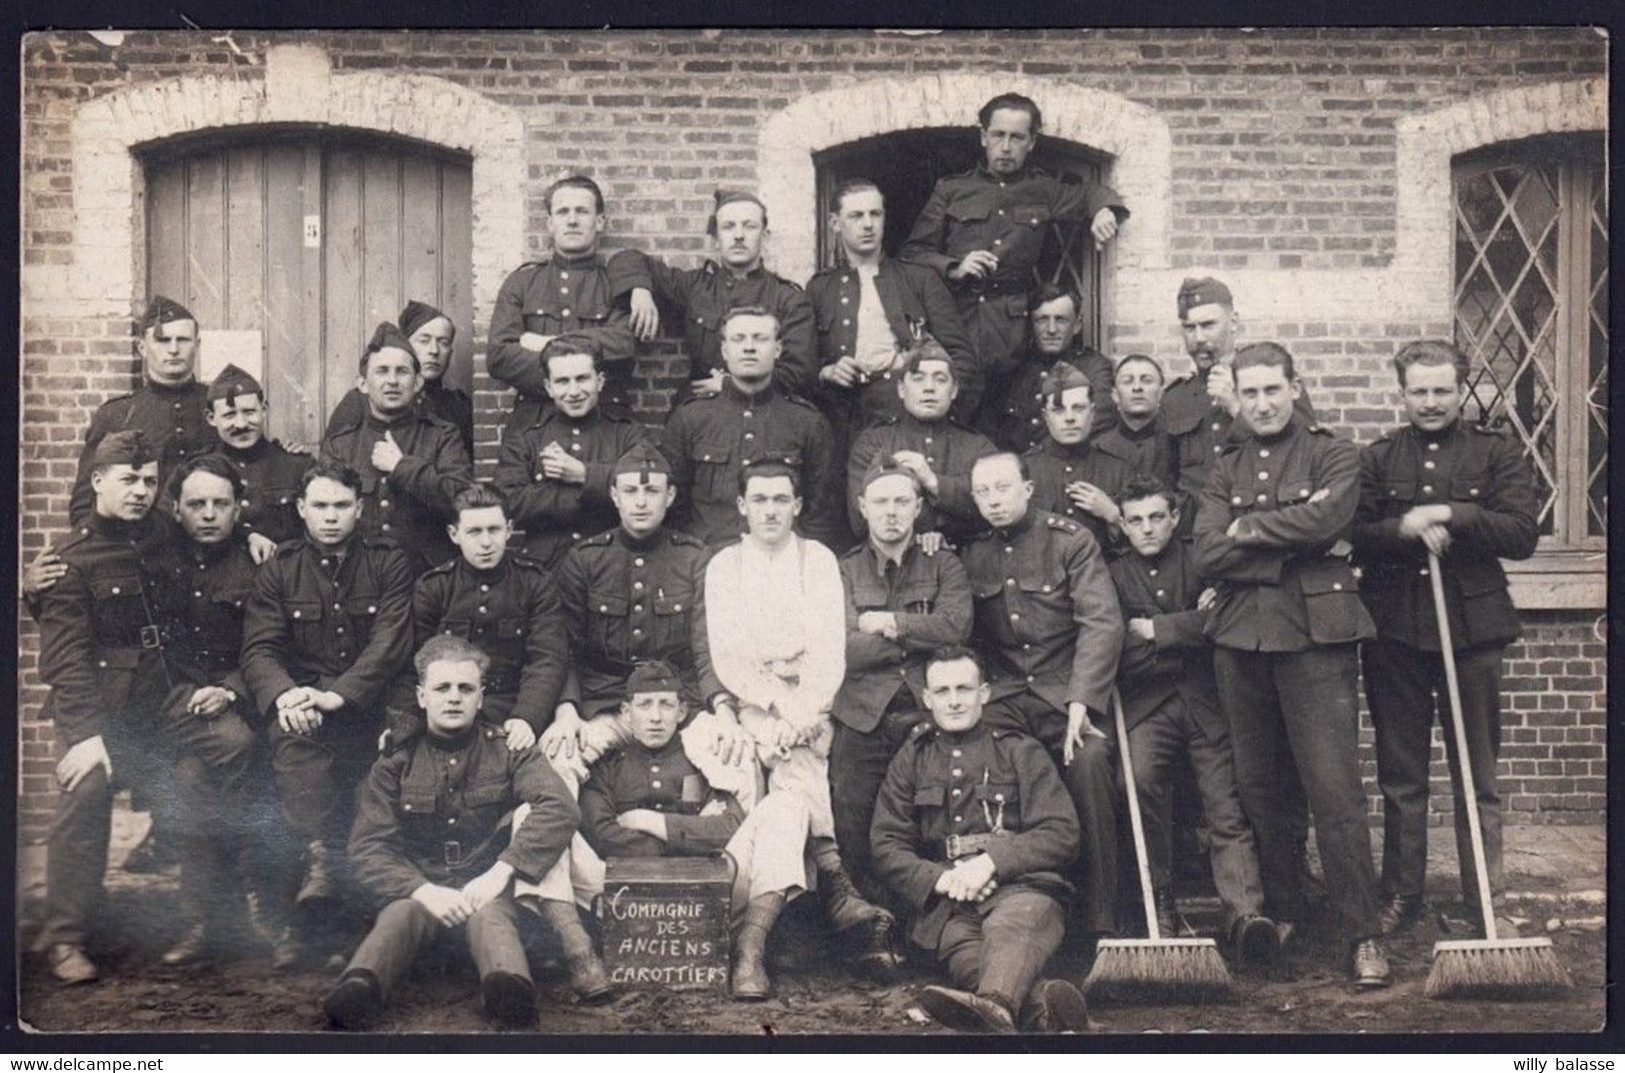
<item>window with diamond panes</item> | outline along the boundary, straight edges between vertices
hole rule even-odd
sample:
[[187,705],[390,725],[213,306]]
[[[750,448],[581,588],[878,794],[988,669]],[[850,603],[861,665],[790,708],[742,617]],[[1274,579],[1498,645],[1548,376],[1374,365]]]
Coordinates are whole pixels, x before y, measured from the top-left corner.
[[1457,159],[1454,165],[1455,218],[1454,338],[1474,364],[1468,382],[1468,413],[1498,420],[1522,441],[1535,472],[1544,548],[1603,548],[1607,516],[1608,269],[1607,188],[1603,140],[1598,136],[1542,138],[1491,147]]

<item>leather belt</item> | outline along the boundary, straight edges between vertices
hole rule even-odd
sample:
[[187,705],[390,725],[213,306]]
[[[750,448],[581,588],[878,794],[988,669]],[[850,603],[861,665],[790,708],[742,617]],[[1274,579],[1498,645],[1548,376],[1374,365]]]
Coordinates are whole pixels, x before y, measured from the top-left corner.
[[947,836],[945,840],[945,857],[949,860],[956,860],[971,856],[984,851],[997,839],[1007,836],[1008,832],[1001,831],[977,834],[959,834]]

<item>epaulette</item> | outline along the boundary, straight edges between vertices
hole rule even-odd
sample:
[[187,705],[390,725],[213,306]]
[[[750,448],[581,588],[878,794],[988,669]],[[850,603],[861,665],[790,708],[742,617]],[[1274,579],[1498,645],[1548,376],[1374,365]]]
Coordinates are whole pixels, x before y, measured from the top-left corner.
[[911,730],[907,744],[917,746],[936,732],[937,728],[934,722],[930,718],[916,724]]
[[449,574],[460,560],[460,558],[449,559],[442,563],[428,567],[420,576],[419,580],[435,575]]
[[715,277],[721,270],[721,266],[713,259],[707,258],[699,270],[699,273],[703,276],[709,278]]
[[998,726],[989,728],[990,736],[997,740],[1006,738],[1018,735],[1020,732],[1014,728],[1006,726]]
[[816,272],[811,278],[818,278],[845,272],[850,270],[850,266],[844,263],[837,263]]
[[1051,514],[1046,512],[1043,519],[1049,528],[1059,531],[1076,534],[1084,531],[1084,527],[1079,523],[1067,518]]
[[71,535],[55,546],[59,555],[88,541],[93,534],[90,526],[81,526],[73,531]]
[[461,437],[461,430],[456,424],[428,411],[414,408],[414,414],[426,424],[437,427],[449,429]]
[[1305,430],[1310,434],[1321,435],[1329,437],[1335,437],[1334,431],[1317,422],[1305,426]]
[[786,286],[795,292],[801,292],[805,289],[801,285],[791,280],[770,271],[767,273],[771,278]]
[[779,391],[780,397],[793,404],[810,410],[816,413],[822,414],[818,407],[811,401],[797,393],[785,390]]
[[704,548],[706,545],[704,541],[686,532],[676,529],[666,529],[671,543],[678,545]]
[[275,556],[279,558],[287,557],[295,554],[305,547],[307,542],[305,537],[295,537],[278,544],[275,550]]
[[615,532],[614,528],[600,533],[590,535],[583,538],[575,544],[576,547],[601,546],[608,546],[612,543]]
[[400,550],[401,546],[395,538],[380,534],[363,537],[361,542],[365,547],[385,550],[392,549]]
[[1503,438],[1507,438],[1509,431],[1505,418],[1489,418],[1469,425],[1470,429],[1481,434]]
[[512,547],[505,553],[504,560],[519,568],[548,573],[546,566],[538,559],[523,548]]

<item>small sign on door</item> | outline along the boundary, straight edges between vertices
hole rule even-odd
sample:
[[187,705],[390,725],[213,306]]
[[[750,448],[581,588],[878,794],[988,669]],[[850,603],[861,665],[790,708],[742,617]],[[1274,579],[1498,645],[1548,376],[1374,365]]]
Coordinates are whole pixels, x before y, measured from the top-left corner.
[[303,244],[305,248],[318,249],[321,243],[321,216],[313,214],[303,217]]

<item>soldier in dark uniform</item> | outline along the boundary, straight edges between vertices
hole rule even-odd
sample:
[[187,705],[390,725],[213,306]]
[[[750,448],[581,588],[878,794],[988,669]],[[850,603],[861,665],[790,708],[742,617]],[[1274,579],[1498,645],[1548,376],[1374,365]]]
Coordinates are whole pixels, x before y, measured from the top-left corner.
[[[452,360],[456,329],[449,316],[426,303],[411,299],[401,311],[397,323],[419,360],[423,385],[413,401],[415,407],[460,429],[466,451],[473,456],[473,406],[469,393],[445,385],[444,377]],[[340,400],[329,417],[329,423],[342,422],[347,423],[364,418],[366,411],[365,396],[352,387]]]
[[980,365],[978,383],[964,385],[968,397],[1003,398],[1027,336],[1026,298],[1052,221],[1088,219],[1097,247],[1111,240],[1130,212],[1114,190],[1089,180],[1073,185],[1026,162],[1043,126],[1037,104],[1021,94],[1006,93],[989,100],[978,113],[984,161],[971,171],[939,179],[900,253],[903,259],[928,265],[942,274],[953,292]]
[[453,634],[477,645],[491,661],[483,679],[482,717],[503,730],[510,749],[528,750],[549,724],[563,687],[567,661],[566,627],[555,581],[539,563],[522,553],[508,551],[511,523],[499,492],[476,484],[460,492],[453,501],[454,521],[447,530],[460,555],[430,570],[418,579],[413,598],[414,644],[420,648],[435,634]]
[[117,788],[161,777],[176,755],[226,760],[228,720],[218,722],[197,711],[170,712],[163,705],[171,683],[164,659],[163,595],[166,583],[160,555],[165,537],[151,512],[158,495],[158,455],[142,433],[128,429],[103,435],[88,459],[91,510],[85,527],[61,546],[64,576],[39,596],[40,677],[52,689],[47,704],[62,754],[55,771],[60,793],[48,848],[45,919],[34,949],[46,955],[52,975],[66,984],[95,981],[99,971],[86,952],[90,927],[102,895],[111,828],[112,796]]
[[304,872],[294,904],[314,918],[330,907],[338,892],[339,850],[351,817],[351,795],[377,752],[388,688],[410,659],[412,576],[406,555],[390,539],[360,535],[362,477],[346,467],[323,459],[306,473],[298,505],[307,535],[281,544],[273,558],[259,569],[245,619],[241,667],[257,709],[266,718],[274,780],[286,826],[305,848]]
[[504,429],[494,484],[506,495],[513,522],[524,530],[526,554],[551,569],[573,543],[615,524],[615,510],[609,498],[610,468],[632,445],[648,441],[650,433],[638,422],[608,414],[599,406],[604,383],[602,356],[595,342],[584,336],[558,336],[547,345],[541,356],[551,406],[537,414],[528,426],[511,421]]
[[984,526],[970,492],[970,470],[975,461],[998,450],[990,440],[948,417],[958,391],[954,365],[945,349],[928,339],[909,348],[895,388],[904,408],[902,415],[888,418],[861,434],[852,446],[847,469],[847,509],[853,532],[862,538],[866,527],[859,505],[863,483],[874,461],[892,461],[913,474],[925,497],[917,528],[922,532],[941,532],[951,543],[961,544]]
[[367,413],[358,420],[330,422],[321,446],[321,458],[355,470],[362,478],[361,530],[365,535],[389,537],[406,553],[414,576],[456,554],[444,532],[455,494],[473,482],[472,464],[455,426],[413,408],[413,399],[421,382],[416,353],[402,333],[392,324],[380,323],[360,360],[358,387],[367,400]]
[[799,471],[806,505],[802,524],[805,535],[831,545],[839,539],[840,481],[829,424],[811,403],[781,391],[771,379],[781,348],[777,317],[761,307],[736,306],[724,315],[722,353],[730,375],[717,396],[690,399],[675,409],[665,427],[661,450],[670,463],[677,496],[673,518],[678,527],[716,547],[741,534],[744,524],[738,505],[738,474],[743,467],[770,460],[784,463]]
[[255,378],[235,365],[227,365],[209,386],[207,421],[219,437],[214,452],[230,464],[241,486],[237,526],[256,565],[268,560],[280,542],[295,538],[304,531],[295,506],[304,472],[315,462],[309,454],[292,452],[264,434],[267,407],[264,390]]
[[619,258],[608,266],[598,249],[607,220],[602,192],[592,179],[577,175],[552,183],[544,195],[551,248],[549,257],[519,266],[503,283],[496,298],[488,338],[487,368],[491,376],[519,391],[509,421],[526,428],[547,405],[546,370],[539,357],[549,341],[561,334],[586,335],[599,345],[606,381],[603,404],[607,412],[629,417],[636,345],[628,311],[634,287],[651,288],[651,283],[634,258]]
[[[250,873],[262,824],[253,823],[258,786],[252,764],[258,719],[239,665],[244,609],[254,585],[255,562],[236,538],[235,525],[243,493],[235,469],[220,455],[207,455],[185,462],[172,474],[169,496],[181,538],[168,540],[161,559],[165,580],[161,600],[169,690],[161,713],[166,725],[184,726],[201,721],[207,730],[175,766],[171,782],[179,838],[181,901],[189,929],[163,956],[165,964],[188,964],[204,957],[237,898],[227,896],[239,876]],[[280,942],[278,931],[266,915],[257,883],[249,890],[252,921],[267,940]]]
[[731,988],[736,1000],[767,999],[772,989],[764,958],[767,936],[786,902],[808,889],[809,879],[804,855],[810,822],[807,806],[795,793],[773,792],[758,800],[747,815],[736,794],[713,784],[678,730],[686,716],[685,685],[676,670],[661,660],[638,664],[626,681],[621,717],[629,732],[628,746],[598,763],[581,789],[582,835],[602,858],[627,857],[706,856],[726,852],[736,864],[732,903],[737,926]]
[[[1171,489],[1177,488],[1179,471],[1178,444],[1163,428],[1161,412],[1165,375],[1160,362],[1148,355],[1133,353],[1116,362],[1111,394],[1118,417],[1110,426],[1092,433],[1092,443],[1097,450],[1124,463],[1132,474],[1153,476]],[[1183,513],[1194,506],[1180,502],[1173,504]]]
[[[662,525],[674,495],[670,465],[655,447],[639,443],[615,462],[609,491],[619,515],[619,526],[584,540],[567,553],[556,572],[569,635],[569,675],[553,726],[544,738],[544,750],[568,763],[584,750],[587,763],[625,741],[626,733],[615,718],[625,697],[626,678],[640,662],[657,660],[670,665],[681,676],[685,700],[698,707],[706,702],[701,681],[711,675],[701,670],[707,646],[696,643],[707,548],[699,539]],[[587,720],[595,729],[584,738]]]
[[1121,549],[1120,511],[1114,497],[1133,472],[1126,460],[1098,449],[1090,437],[1094,413],[1094,387],[1075,367],[1061,362],[1042,378],[1039,386],[1045,401],[1042,417],[1047,433],[1042,441],[1023,455],[1034,486],[1033,507],[1080,523],[1087,528],[1103,552],[1114,553]]
[[212,449],[215,437],[205,421],[207,388],[195,379],[199,326],[194,314],[165,296],[154,296],[137,326],[137,349],[143,360],[143,384],[134,393],[109,400],[97,409],[86,432],[70,501],[69,520],[76,530],[87,524],[93,512],[94,494],[89,484],[96,447],[111,433],[123,430],[139,431],[158,456],[160,489],[175,465]]
[[1223,907],[1225,932],[1243,961],[1266,961],[1279,949],[1276,925],[1262,915],[1263,893],[1253,835],[1241,808],[1226,719],[1219,705],[1213,673],[1212,648],[1203,633],[1207,613],[1217,598],[1217,590],[1203,585],[1186,542],[1176,536],[1180,515],[1172,489],[1153,476],[1133,477],[1120,491],[1121,522],[1130,550],[1109,565],[1127,627],[1118,677],[1136,784],[1145,823],[1147,853],[1159,922],[1166,936],[1178,933],[1172,864],[1172,800],[1174,766],[1182,753],[1191,759],[1207,820],[1213,880]]
[[984,407],[984,430],[1003,449],[1023,453],[1044,439],[1043,411],[1046,403],[1041,381],[1059,362],[1072,366],[1087,378],[1096,409],[1092,435],[1101,435],[1116,425],[1116,413],[1111,401],[1112,361],[1080,339],[1083,325],[1081,300],[1074,291],[1052,284],[1033,290],[1026,303],[1031,336],[1003,395]]
[[1110,936],[1116,933],[1117,841],[1114,748],[1104,728],[1111,724],[1106,712],[1125,630],[1101,548],[1081,524],[1032,508],[1033,484],[1021,458],[1004,452],[978,461],[973,471],[973,490],[979,510],[992,529],[965,548],[962,557],[974,591],[976,645],[989,658],[991,697],[987,718],[990,727],[1015,729],[1038,739],[1056,759],[1081,824],[1082,927],[1089,937]]
[[[425,727],[376,760],[359,794],[349,847],[359,884],[380,909],[374,925],[322,1005],[330,1025],[362,1029],[378,1015],[424,943],[448,929],[462,927],[480,977],[481,998],[487,1016],[503,1027],[529,1027],[536,1021],[535,997],[512,890],[514,877],[536,879],[550,870],[568,847],[580,814],[557,775],[536,749],[510,750],[497,727],[478,721],[487,656],[459,636],[436,635],[416,653],[417,699],[425,714]],[[522,822],[511,823],[516,807],[529,806]]]
[[974,651],[962,646],[947,646],[930,656],[925,667],[925,699],[933,718],[919,726],[891,763],[875,807],[872,835],[876,871],[916,911],[909,938],[943,962],[955,988],[928,985],[920,994],[921,1005],[937,1020],[962,1031],[1012,1033],[1017,1023],[1041,1031],[1088,1030],[1087,1008],[1079,991],[1059,979],[1032,987],[1061,943],[1070,885],[1063,876],[1079,850],[1079,826],[1073,806],[1043,746],[1030,736],[985,722],[982,715],[990,694]]
[[[768,230],[766,205],[752,193],[717,190],[706,230],[723,262],[708,260],[698,269],[675,269],[660,259],[635,250],[618,251],[611,263],[617,275],[649,277],[653,285],[653,300],[680,313],[690,376],[679,396],[718,394],[726,380],[726,367],[721,353],[723,320],[730,309],[740,306],[761,307],[779,320],[782,351],[773,371],[773,383],[782,393],[803,394],[812,386],[814,367],[813,309],[802,287],[765,269],[761,250]],[[658,329],[658,319],[639,335],[650,339]]]
[[965,644],[970,634],[972,607],[970,584],[958,558],[944,549],[928,555],[917,545],[915,527],[924,500],[915,474],[888,460],[875,459],[859,491],[858,508],[868,527],[867,541],[841,557],[840,570],[846,601],[846,677],[831,707],[834,724],[829,767],[836,843],[857,885],[874,899],[882,890],[872,871],[869,836],[876,796],[892,758],[913,727],[925,717],[924,665],[929,652],[945,644]]
[[1299,391],[1290,354],[1272,342],[1245,347],[1235,359],[1236,392],[1250,436],[1226,448],[1208,479],[1195,529],[1196,566],[1220,591],[1206,632],[1216,645],[1215,668],[1220,700],[1229,723],[1241,802],[1255,833],[1268,915],[1289,923],[1302,920],[1304,909],[1297,861],[1300,833],[1290,779],[1293,773],[1308,796],[1327,886],[1350,944],[1352,976],[1358,986],[1387,986],[1391,981],[1386,952],[1379,935],[1377,889],[1358,762],[1357,643],[1374,635],[1346,555],[1359,495],[1359,463],[1354,446],[1298,416],[1294,402]]
[[843,181],[834,194],[830,222],[844,261],[813,276],[806,289],[813,306],[817,330],[818,370],[815,397],[835,428],[842,447],[882,419],[900,415],[902,409],[895,385],[910,350],[927,335],[936,340],[953,361],[956,382],[976,383],[977,363],[952,297],[937,272],[925,266],[888,258],[882,247],[885,219],[884,197],[872,181],[860,178]]
[[[1469,425],[1461,419],[1469,360],[1447,341],[1423,340],[1404,345],[1393,358],[1408,424],[1372,443],[1361,454],[1361,497],[1353,534],[1355,556],[1363,568],[1361,592],[1376,624],[1377,637],[1364,643],[1364,684],[1376,735],[1378,773],[1385,813],[1380,924],[1385,935],[1408,927],[1421,911],[1426,864],[1431,725],[1438,712],[1452,775],[1462,886],[1473,920],[1478,920],[1478,892],[1449,711],[1426,552],[1441,555],[1443,583],[1493,899],[1503,894],[1501,800],[1495,784],[1500,738],[1500,675],[1504,648],[1520,635],[1519,624],[1499,559],[1527,559],[1537,548],[1539,507],[1528,462],[1516,442],[1489,425]],[[1497,924],[1501,939],[1518,934]]]

